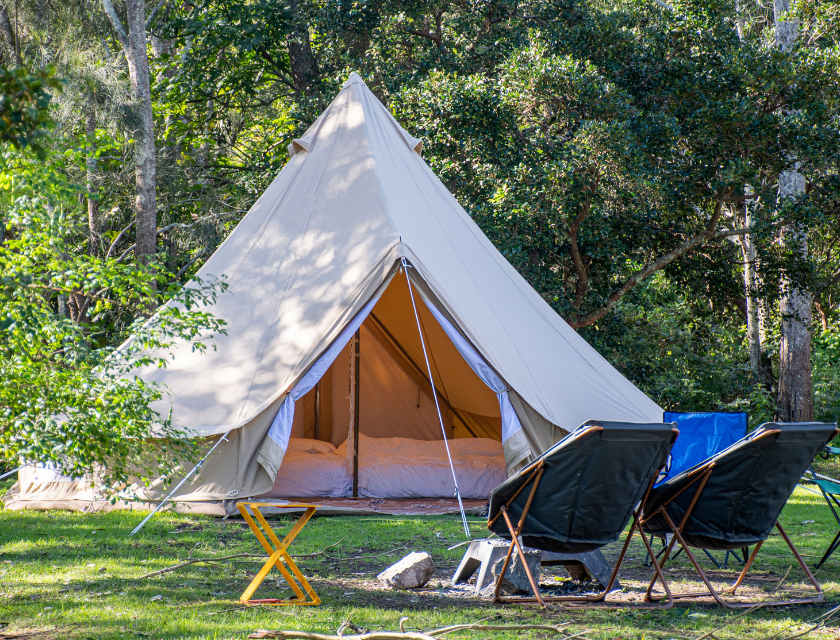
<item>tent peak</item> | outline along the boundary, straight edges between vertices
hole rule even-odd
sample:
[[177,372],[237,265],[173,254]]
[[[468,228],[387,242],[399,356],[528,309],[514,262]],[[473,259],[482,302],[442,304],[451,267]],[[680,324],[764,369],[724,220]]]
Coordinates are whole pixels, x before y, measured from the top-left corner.
[[351,73],[345,82],[342,86],[342,89],[346,88],[353,84],[361,84],[367,86],[357,72],[352,72]]

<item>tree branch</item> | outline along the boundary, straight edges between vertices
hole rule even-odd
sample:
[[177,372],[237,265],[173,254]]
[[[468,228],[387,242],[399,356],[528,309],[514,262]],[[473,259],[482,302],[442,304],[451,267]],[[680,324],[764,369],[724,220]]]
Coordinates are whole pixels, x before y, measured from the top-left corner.
[[147,31],[149,29],[157,13],[169,0],[160,0],[160,2],[155,6],[146,20],[144,26]]
[[573,306],[577,311],[582,306],[589,283],[588,270],[583,260],[577,240],[578,231],[585,219],[589,216],[591,209],[591,199],[597,188],[600,178],[599,174],[589,189],[589,193],[580,211],[569,226],[570,249],[574,267],[577,277]]
[[119,17],[116,12],[111,0],[102,0],[102,6],[110,22],[127,58],[130,56],[130,48],[128,36]]
[[660,270],[678,258],[684,255],[702,243],[715,237],[715,230],[721,214],[728,192],[718,196],[713,214],[702,232],[694,236],[676,248],[651,262],[627,280],[615,291],[611,294],[606,303],[596,310],[578,317],[568,322],[571,327],[575,329],[589,326],[601,319],[616,306],[622,297],[652,274]]
[[750,226],[750,228],[742,228],[730,230],[723,231],[715,235],[710,239],[720,239],[733,236],[744,235],[750,234],[753,230]]
[[105,257],[106,261],[111,255],[113,251],[117,245],[124,235],[136,222],[134,219],[130,224],[121,231],[112,243],[107,252]]

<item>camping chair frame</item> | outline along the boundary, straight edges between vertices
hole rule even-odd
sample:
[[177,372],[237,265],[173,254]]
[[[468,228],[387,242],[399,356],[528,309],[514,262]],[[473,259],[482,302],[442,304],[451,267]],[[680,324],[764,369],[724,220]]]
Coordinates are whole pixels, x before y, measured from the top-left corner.
[[[547,602],[581,602],[598,603],[605,602],[607,595],[611,592],[634,532],[638,531],[653,561],[655,573],[662,581],[668,599],[664,604],[648,605],[644,608],[667,609],[673,607],[673,599],[658,562],[647,538],[641,528],[640,515],[658,474],[654,474],[640,503],[633,515],[633,522],[607,585],[600,593],[590,595],[570,596],[542,596],[538,585],[529,568],[519,539],[533,499],[544,471],[544,461],[540,461],[522,470],[519,476],[524,476],[530,472],[529,477],[500,509],[498,514],[488,522],[488,530],[501,515],[511,534],[512,539],[495,586],[493,603],[521,603],[535,602],[547,608]],[[510,564],[514,547],[518,552],[535,597],[524,596],[500,596],[502,582]],[[515,527],[510,519],[508,508],[525,487],[532,483],[531,490],[519,521]],[[579,438],[593,431],[604,430],[599,426],[593,426],[581,432],[575,437]]]
[[[746,576],[764,541],[759,541],[755,546],[736,581],[730,586],[719,591],[714,588],[682,535],[683,530],[715,467],[715,463],[711,462],[691,472],[694,479],[647,517],[641,520],[642,525],[656,515],[662,516],[674,535],[661,560],[661,567],[664,567],[675,544],[679,542],[709,592],[699,592],[672,594],[669,588],[664,588],[670,602],[675,599],[706,597],[710,594],[718,604],[728,609],[748,608],[755,606],[756,602],[731,602],[724,599],[723,595],[734,595]],[[825,596],[822,588],[802,558],[778,521],[774,524],[816,591],[816,597],[761,603],[762,606],[778,606],[820,603],[825,601]],[[666,506],[691,487],[696,487],[694,495],[679,524],[675,525],[666,510]],[[662,572],[658,570],[647,589],[646,600],[655,600],[661,597],[652,592],[658,578],[665,585]],[[759,438],[779,433],[778,428],[759,435]]]
[[[840,499],[837,498],[840,493],[828,493],[823,486],[823,482],[828,482],[835,485],[840,485],[840,482],[826,476],[818,475],[811,467],[810,471],[814,482],[818,487],[830,509],[839,527],[840,527],[840,514],[837,513],[840,508]],[[840,529],[820,560],[815,566],[815,569],[820,569],[823,564],[827,561],[840,545]]]
[[[269,556],[267,561],[240,597],[240,602],[247,605],[273,605],[277,606],[294,605],[318,605],[322,602],[286,550],[315,512],[317,507],[308,504],[292,503],[278,504],[253,502],[255,503],[239,503],[237,506],[241,514]],[[259,509],[266,506],[279,509],[305,509],[305,511],[282,541],[278,538]],[[296,599],[250,599],[271,570],[275,566],[296,596]],[[258,521],[268,538],[261,531],[254,518]],[[253,518],[249,510],[253,511]]]

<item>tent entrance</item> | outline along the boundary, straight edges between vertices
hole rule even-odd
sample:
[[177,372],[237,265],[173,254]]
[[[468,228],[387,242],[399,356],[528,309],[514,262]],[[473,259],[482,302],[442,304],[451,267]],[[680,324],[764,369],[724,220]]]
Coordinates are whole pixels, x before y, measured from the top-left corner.
[[[395,276],[360,327],[359,428],[362,435],[375,438],[402,437],[427,441],[443,439],[441,433],[407,285],[404,278]],[[458,351],[427,307],[418,297],[417,307],[448,438],[488,438],[501,442],[501,413],[496,395],[474,372]],[[314,387],[297,402],[291,436],[297,438],[309,438],[340,445],[347,439],[351,416],[351,339]]]
[[[272,490],[267,496],[289,498],[341,496],[353,495],[357,486],[359,497],[454,497],[454,486],[408,286],[405,277],[394,277],[359,325],[358,424],[355,419],[354,337],[350,337],[317,381],[295,403],[289,443]],[[434,314],[415,291],[418,314],[444,426],[462,496],[481,500],[506,476],[502,439],[502,417],[498,395],[479,377],[460,352]],[[358,425],[358,472],[353,468],[355,441],[352,431]],[[339,462],[352,472],[348,480],[335,466]],[[324,473],[332,477],[324,487]],[[325,493],[331,483],[340,485]]]

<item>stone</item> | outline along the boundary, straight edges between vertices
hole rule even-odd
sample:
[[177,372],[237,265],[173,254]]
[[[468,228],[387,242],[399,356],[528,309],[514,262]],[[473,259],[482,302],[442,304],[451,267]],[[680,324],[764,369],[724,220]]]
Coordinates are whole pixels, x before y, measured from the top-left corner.
[[[520,555],[515,549],[501,585],[500,595],[518,595],[525,594],[533,596],[533,591]],[[525,550],[525,558],[535,582],[538,587],[541,574],[541,566],[542,552],[537,550]],[[492,568],[493,580],[490,585],[480,592],[483,597],[492,597],[495,590],[495,584],[502,570],[504,562],[504,556],[494,563]]]
[[389,567],[377,576],[378,580],[386,583],[395,588],[406,589],[421,587],[427,583],[433,574],[435,569],[432,557],[427,552],[412,552],[393,565]]
[[[474,590],[475,595],[481,595],[489,585],[494,584],[495,579],[492,568],[500,558],[505,556],[510,543],[504,540],[484,539],[471,542],[451,580],[454,585],[468,582],[473,575],[478,572]],[[593,575],[604,587],[608,584],[613,570],[598,549],[583,553],[561,553],[542,551],[542,566],[564,565],[574,580],[590,580]],[[620,590],[622,584],[615,578],[612,588]]]

